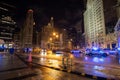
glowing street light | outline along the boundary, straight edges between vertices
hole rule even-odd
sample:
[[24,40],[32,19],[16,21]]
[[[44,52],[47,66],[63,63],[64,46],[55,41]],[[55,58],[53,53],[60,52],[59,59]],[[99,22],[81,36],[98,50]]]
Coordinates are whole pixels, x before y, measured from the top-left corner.
[[53,31],[53,36],[57,38],[60,36],[54,32]]
[[56,35],[56,39],[57,38],[60,36]]
[[52,38],[50,38],[50,41],[52,41]]
[[57,33],[53,32],[53,36],[57,35],[55,34]]

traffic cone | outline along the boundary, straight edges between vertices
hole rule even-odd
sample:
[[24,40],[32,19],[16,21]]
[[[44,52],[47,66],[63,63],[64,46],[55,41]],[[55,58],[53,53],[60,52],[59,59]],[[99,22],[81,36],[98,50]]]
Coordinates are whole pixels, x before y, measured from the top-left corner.
[[32,56],[31,52],[29,53],[28,62],[32,62]]

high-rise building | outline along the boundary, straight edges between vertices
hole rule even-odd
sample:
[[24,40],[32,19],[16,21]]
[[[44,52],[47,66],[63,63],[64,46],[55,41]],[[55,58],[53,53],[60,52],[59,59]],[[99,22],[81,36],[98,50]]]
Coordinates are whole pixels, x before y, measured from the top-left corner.
[[41,42],[41,48],[52,49],[61,49],[66,47],[68,45],[66,43],[69,41],[66,41],[66,37],[67,39],[66,34],[66,30],[64,30],[66,29],[62,30],[58,28],[55,28],[54,23],[53,17],[51,17],[50,21],[47,25],[42,28]]
[[53,17],[51,17],[50,22],[47,24],[49,25],[47,25],[42,28],[42,31],[41,40],[42,38],[41,43],[41,48],[51,48],[53,44],[50,42],[50,38],[52,38],[52,34],[54,31],[54,22]]
[[117,15],[119,19],[120,17],[120,0],[117,0],[117,3],[115,7],[117,8]]
[[13,37],[14,31],[17,26],[16,27],[16,23],[12,15],[13,14],[15,14],[11,11],[15,10],[15,7],[11,5],[4,3],[0,3],[0,38],[3,42],[4,40],[4,44],[1,44],[0,42],[0,47],[3,46],[7,48],[12,47],[14,47],[12,45],[13,41]]
[[22,43],[22,47],[32,47],[33,35],[33,27],[34,23],[33,14],[33,10],[31,9],[29,9],[27,13],[25,22],[24,27],[22,31],[23,31],[21,35]]
[[90,47],[93,46],[99,46],[99,44],[104,44],[105,40],[105,25],[104,14],[103,5],[103,1],[101,0],[88,0],[87,2],[87,6],[86,10],[84,14],[84,20],[85,28],[85,32],[86,44],[87,42]]
[[5,41],[12,41],[13,37],[13,32],[15,28],[16,23],[10,16],[6,16],[2,15],[0,22],[1,23],[0,26],[0,39],[3,39]]
[[114,27],[117,20],[117,16],[116,9],[114,9],[115,3],[116,5],[116,0],[108,0],[110,1],[104,0],[87,0],[87,4],[86,11],[84,13],[84,20],[85,32],[85,36],[86,46],[92,47],[93,46],[105,47],[107,46],[106,41],[106,34],[113,32],[114,32]]

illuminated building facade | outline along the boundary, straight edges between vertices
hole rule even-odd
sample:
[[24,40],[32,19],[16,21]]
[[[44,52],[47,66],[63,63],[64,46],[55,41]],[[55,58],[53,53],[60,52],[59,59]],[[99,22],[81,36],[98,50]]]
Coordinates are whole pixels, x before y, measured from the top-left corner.
[[24,27],[22,30],[23,31],[21,35],[22,42],[22,46],[23,48],[26,47],[32,47],[33,35],[33,27],[34,23],[33,14],[33,10],[31,9],[29,9],[27,13],[25,22]]
[[85,30],[85,36],[86,42],[89,47],[93,46],[97,46],[104,45],[105,39],[105,22],[104,18],[103,5],[103,1],[101,0],[88,0],[87,2],[87,6],[86,10],[84,14],[84,18]]
[[93,46],[106,47],[111,44],[115,42],[110,43],[110,44],[105,41],[107,41],[106,39],[106,35],[108,35],[110,33],[114,33],[114,29],[117,19],[117,15],[116,8],[114,8],[115,4],[116,4],[116,0],[108,0],[110,1],[102,0],[88,0],[87,3],[86,11],[84,13],[84,23],[85,29],[84,27],[85,31],[85,38],[86,46],[92,47]]
[[49,38],[52,38],[52,34],[54,31],[54,21],[52,16],[51,19],[49,23],[47,23],[49,24],[45,26],[42,28],[42,32],[41,35],[42,33],[41,38],[41,48],[47,48],[45,49],[51,48],[53,44],[52,43],[51,41],[53,40]]
[[0,39],[4,41],[4,44],[0,44],[1,47],[1,45],[4,46],[6,48],[14,47],[12,46],[13,44],[13,39],[14,31],[16,27],[16,23],[13,18],[12,14],[13,14],[12,10],[16,9],[15,8],[14,6],[8,4],[2,3],[0,3]]
[[49,49],[53,49],[51,50],[56,49],[62,49],[67,47],[68,40],[65,39],[67,39],[66,34],[66,30],[64,29],[60,30],[62,29],[55,28],[54,23],[53,17],[51,17],[51,19],[49,23],[45,26],[42,28],[42,32],[41,35],[42,33],[41,38],[41,48]]

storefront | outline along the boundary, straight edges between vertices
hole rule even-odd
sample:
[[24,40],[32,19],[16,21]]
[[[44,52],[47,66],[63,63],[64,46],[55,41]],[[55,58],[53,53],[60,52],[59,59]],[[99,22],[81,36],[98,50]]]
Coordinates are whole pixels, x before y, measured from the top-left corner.
[[9,50],[10,48],[14,47],[14,43],[12,42],[4,42],[4,40],[0,39],[0,52],[5,52]]

